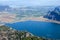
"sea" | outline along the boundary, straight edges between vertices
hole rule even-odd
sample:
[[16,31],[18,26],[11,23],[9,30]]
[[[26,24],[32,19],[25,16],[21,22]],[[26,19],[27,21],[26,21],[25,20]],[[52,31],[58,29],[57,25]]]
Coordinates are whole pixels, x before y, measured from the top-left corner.
[[29,21],[31,20],[28,21],[18,22],[10,24],[10,23],[5,24],[5,25],[17,30],[26,31],[31,33],[36,36],[41,37],[49,38],[54,39],[60,39],[60,24],[59,24],[48,22],[35,21]]

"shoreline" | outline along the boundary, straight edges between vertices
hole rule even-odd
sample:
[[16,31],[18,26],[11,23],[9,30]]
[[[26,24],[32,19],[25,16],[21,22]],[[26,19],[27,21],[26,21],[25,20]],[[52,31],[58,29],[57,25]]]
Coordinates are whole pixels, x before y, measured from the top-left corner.
[[[31,16],[29,17],[29,16],[27,16],[19,20],[19,19],[18,20],[17,19],[15,20],[15,17],[16,15],[13,15],[12,16],[10,15],[8,18],[7,17],[5,18],[5,16],[3,16],[3,18],[2,17],[0,17],[1,19],[0,20],[2,23],[16,23],[16,22],[24,22],[24,21],[29,21],[30,19],[31,21],[42,21],[42,22],[51,22],[51,23],[57,23],[57,24],[60,24],[60,21],[53,20],[45,18],[43,16],[40,16],[40,17],[34,17],[34,16]],[[9,19],[11,17],[11,19]],[[5,21],[4,19],[6,19]],[[14,17],[13,16],[14,16]],[[13,17],[13,18],[12,17]]]
[[[60,24],[60,21],[53,20],[45,18],[42,16],[40,17],[34,17],[24,18],[21,20],[26,21],[30,20],[33,21],[37,21],[48,22]],[[20,20],[20,22],[21,22],[21,21]]]

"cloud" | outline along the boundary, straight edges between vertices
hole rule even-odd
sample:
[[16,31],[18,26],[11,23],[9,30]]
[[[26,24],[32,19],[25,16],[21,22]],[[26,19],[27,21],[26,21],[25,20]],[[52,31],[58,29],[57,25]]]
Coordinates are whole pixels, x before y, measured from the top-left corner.
[[33,5],[45,6],[54,5],[52,6],[56,5],[60,5],[59,2],[60,4],[60,0],[0,0],[0,4],[8,5],[17,6],[35,6]]

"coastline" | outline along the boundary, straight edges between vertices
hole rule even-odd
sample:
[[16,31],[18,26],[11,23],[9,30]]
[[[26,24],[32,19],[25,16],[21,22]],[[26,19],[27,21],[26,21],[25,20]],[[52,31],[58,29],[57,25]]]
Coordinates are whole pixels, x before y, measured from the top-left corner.
[[28,21],[26,20],[37,21],[48,22],[60,24],[60,21],[53,20],[45,18],[42,16],[40,17],[34,17],[24,18],[20,21]]
[[38,39],[36,40],[40,39],[38,40],[44,40],[48,38],[40,37],[36,36],[29,32],[25,31],[21,31],[12,29],[9,27],[2,25],[4,26],[0,26],[0,40],[4,39],[9,40],[19,40],[17,39],[22,40],[27,40]]
[[53,20],[42,17],[38,18],[41,20],[35,20],[38,21],[49,22],[60,24],[60,21]]
[[[22,18],[21,19],[16,17],[16,14],[12,14],[14,15],[5,13],[0,15],[1,17],[0,18],[1,18],[0,20],[3,24],[7,23],[11,23],[22,22],[31,20],[32,21],[37,21],[48,22],[60,24],[60,21],[53,20],[45,18],[42,16],[38,17],[32,16],[26,16]],[[7,17],[7,15],[8,15],[8,16]],[[16,18],[17,18],[17,19],[16,20]]]

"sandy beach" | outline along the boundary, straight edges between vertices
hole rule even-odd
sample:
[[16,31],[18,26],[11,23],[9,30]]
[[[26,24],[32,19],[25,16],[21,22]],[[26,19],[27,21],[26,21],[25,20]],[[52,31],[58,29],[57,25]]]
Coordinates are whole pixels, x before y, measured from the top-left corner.
[[50,22],[60,24],[60,21],[52,20],[45,18],[43,16],[39,17],[26,17],[19,21],[28,21],[26,20],[37,21],[48,22]]

